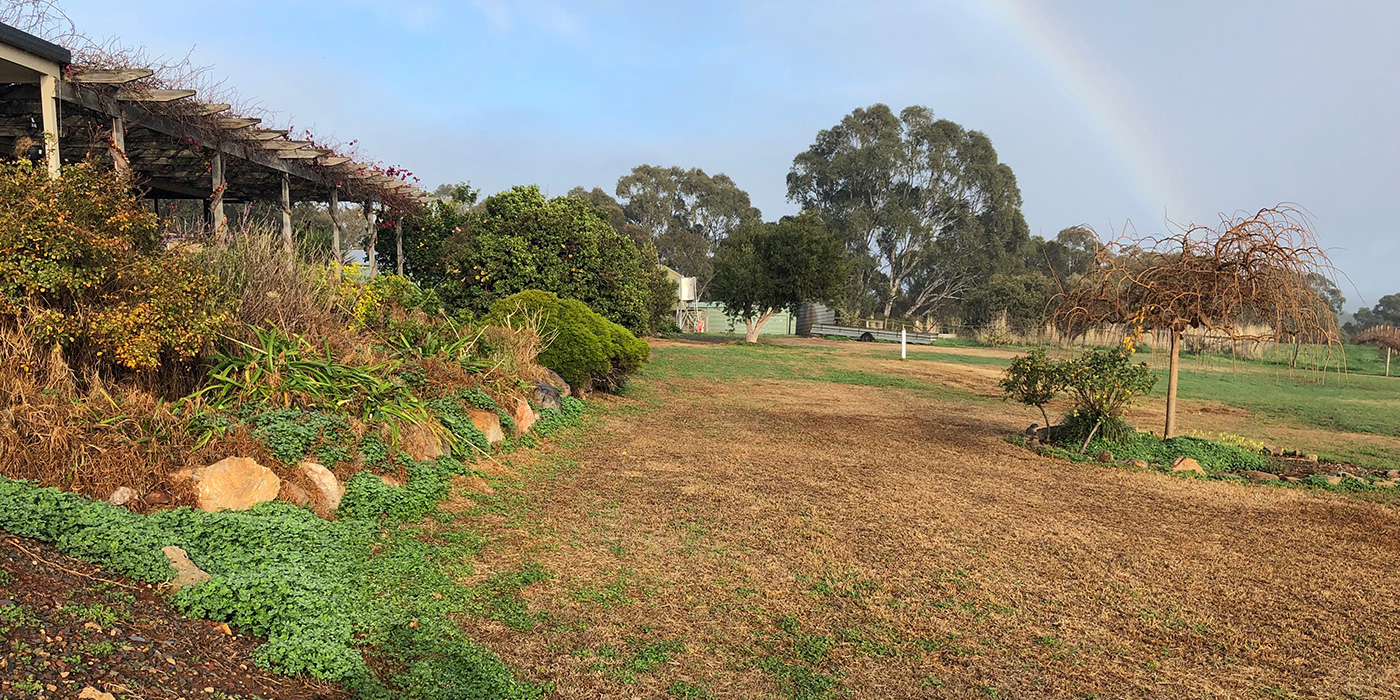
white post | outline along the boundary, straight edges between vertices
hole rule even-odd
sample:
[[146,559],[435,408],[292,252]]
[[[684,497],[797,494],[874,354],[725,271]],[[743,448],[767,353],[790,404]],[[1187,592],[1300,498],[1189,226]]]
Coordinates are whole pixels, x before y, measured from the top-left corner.
[[331,191],[328,208],[328,212],[333,225],[332,240],[332,262],[338,271],[342,263],[341,246],[341,224],[338,215],[338,188]]
[[903,360],[907,359],[907,331],[905,328],[901,328],[901,359]]
[[61,157],[58,140],[59,136],[58,102],[57,89],[57,76],[45,73],[39,76],[41,117],[44,134],[44,150],[48,172],[52,178],[57,179],[61,171]]

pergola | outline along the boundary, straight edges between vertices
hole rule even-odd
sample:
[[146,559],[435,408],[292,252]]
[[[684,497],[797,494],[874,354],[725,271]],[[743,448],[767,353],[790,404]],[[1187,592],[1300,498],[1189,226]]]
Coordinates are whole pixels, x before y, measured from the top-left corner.
[[194,90],[159,88],[150,69],[132,68],[114,69],[75,65],[69,49],[0,23],[0,150],[21,157],[43,157],[52,176],[59,176],[62,165],[92,158],[104,161],[145,189],[151,198],[204,200],[214,234],[223,239],[229,235],[223,204],[233,202],[265,202],[281,205],[283,239],[291,245],[291,205],[297,201],[327,202],[335,228],[333,253],[339,261],[343,225],[336,211],[339,201],[363,202],[370,224],[370,263],[373,267],[376,207],[402,212],[421,205],[429,197],[395,171],[363,163],[311,142],[291,140],[286,130],[260,128],[261,119],[233,115],[229,104],[202,101]]

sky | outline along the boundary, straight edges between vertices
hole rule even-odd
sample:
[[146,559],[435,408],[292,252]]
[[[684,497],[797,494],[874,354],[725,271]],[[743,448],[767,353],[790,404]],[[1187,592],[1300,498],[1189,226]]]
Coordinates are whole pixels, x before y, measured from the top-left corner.
[[412,171],[426,188],[467,180],[487,194],[531,182],[556,195],[578,185],[614,190],[617,179],[638,164],[691,167],[731,176],[770,220],[794,212],[784,181],[794,156],[853,109],[882,102],[897,110],[914,103],[991,137],[1000,157],[1016,172],[1031,233],[1049,238],[1066,226],[1088,224],[1107,240],[1130,228],[1140,234],[1162,233],[1173,223],[1215,224],[1221,216],[1290,202],[1304,208],[1338,268],[1349,311],[1400,290],[1400,231],[1395,202],[1400,190],[1400,3],[1268,0],[1140,2],[1044,0],[659,2],[519,0],[402,0],[151,2],[64,0],[63,6],[82,32],[176,58],[187,55],[285,124],[356,144],[362,155]]

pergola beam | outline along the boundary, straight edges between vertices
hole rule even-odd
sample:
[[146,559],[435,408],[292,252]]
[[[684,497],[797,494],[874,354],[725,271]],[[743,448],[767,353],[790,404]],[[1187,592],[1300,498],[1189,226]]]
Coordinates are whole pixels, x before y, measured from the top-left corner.
[[141,91],[126,91],[117,96],[118,100],[129,102],[167,103],[192,97],[196,94],[196,90],[180,89],[153,89]]
[[149,69],[85,69],[74,74],[67,79],[73,82],[91,84],[124,84],[136,81],[153,75],[153,71]]

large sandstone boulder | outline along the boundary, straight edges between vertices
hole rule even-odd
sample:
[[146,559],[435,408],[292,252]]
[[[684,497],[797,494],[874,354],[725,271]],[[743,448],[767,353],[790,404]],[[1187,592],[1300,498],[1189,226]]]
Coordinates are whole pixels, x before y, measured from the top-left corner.
[[443,447],[437,434],[424,425],[413,424],[401,434],[400,447],[416,461],[434,460],[449,453]]
[[190,559],[188,555],[182,548],[175,546],[164,546],[162,551],[169,561],[171,566],[177,571],[177,577],[168,584],[173,591],[178,591],[184,587],[204,582],[212,578],[209,574],[198,568]]
[[1189,457],[1182,456],[1173,461],[1171,467],[1171,471],[1175,473],[1180,472],[1186,472],[1198,474],[1204,476],[1206,472],[1197,461]]
[[346,489],[329,469],[317,462],[307,460],[298,464],[298,470],[312,485],[315,491],[314,501],[316,512],[324,517],[328,517],[337,510]]
[[191,476],[195,483],[199,508],[206,511],[231,510],[244,510],[256,504],[276,499],[280,489],[280,479],[271,471],[250,458],[230,457],[208,466],[192,471]]
[[505,436],[501,426],[499,417],[495,412],[476,409],[469,409],[469,414],[474,425],[477,429],[484,433],[489,443],[495,444],[504,440]]
[[529,431],[531,427],[539,418],[539,414],[530,406],[529,402],[522,398],[517,397],[514,401],[510,414],[516,426],[516,438]]
[[1262,483],[1274,481],[1278,481],[1280,477],[1271,473],[1253,470],[1247,470],[1240,473],[1246,478],[1253,483]]

